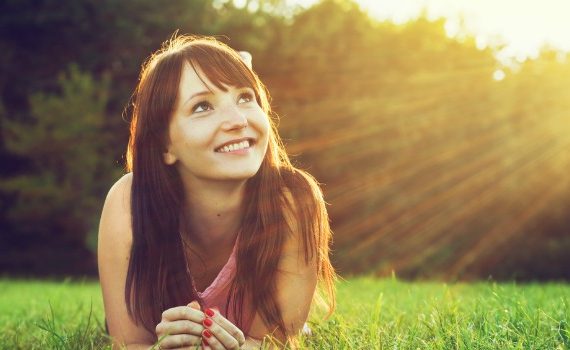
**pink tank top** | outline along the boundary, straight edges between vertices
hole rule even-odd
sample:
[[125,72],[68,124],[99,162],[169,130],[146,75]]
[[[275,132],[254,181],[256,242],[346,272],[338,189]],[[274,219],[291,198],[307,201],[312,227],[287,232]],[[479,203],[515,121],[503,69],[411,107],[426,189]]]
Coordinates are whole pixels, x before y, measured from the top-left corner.
[[231,254],[231,255],[212,283],[203,292],[197,292],[202,299],[203,303],[203,308],[214,308],[219,310],[219,312],[231,322],[236,325],[247,335],[251,326],[253,319],[253,313],[247,302],[242,309],[242,319],[243,325],[239,326],[235,317],[235,313],[231,304],[230,305],[231,310],[227,310],[226,307],[228,299],[232,280],[236,272],[236,255],[237,239]]

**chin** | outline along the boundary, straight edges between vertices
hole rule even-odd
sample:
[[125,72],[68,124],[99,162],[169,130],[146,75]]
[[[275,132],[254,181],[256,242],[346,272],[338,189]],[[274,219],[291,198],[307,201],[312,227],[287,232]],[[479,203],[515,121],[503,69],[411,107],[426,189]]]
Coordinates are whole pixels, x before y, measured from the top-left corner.
[[259,168],[252,171],[244,171],[240,172],[228,173],[227,172],[225,176],[220,176],[220,180],[233,180],[231,181],[247,180],[255,176],[258,172]]
[[253,177],[257,174],[257,170],[256,172],[250,172],[242,174],[236,175],[235,177],[231,177],[234,179],[239,180],[248,180]]

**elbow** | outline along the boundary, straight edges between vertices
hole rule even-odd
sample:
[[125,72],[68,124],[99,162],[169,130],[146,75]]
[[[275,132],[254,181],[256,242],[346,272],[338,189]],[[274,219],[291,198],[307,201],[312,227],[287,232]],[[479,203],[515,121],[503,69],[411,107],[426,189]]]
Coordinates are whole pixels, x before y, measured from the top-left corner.
[[303,310],[303,312],[299,311],[294,317],[286,317],[284,320],[285,332],[280,332],[278,338],[282,338],[284,339],[288,338],[295,337],[301,334],[305,329],[306,322],[308,318],[308,311]]
[[149,350],[155,348],[155,344],[153,341],[140,339],[134,340],[136,339],[126,340],[120,340],[112,337],[113,341],[112,342],[112,350]]
[[305,318],[301,318],[289,323],[287,326],[287,336],[293,336],[293,337],[298,335],[304,330],[307,318],[308,317],[303,317]]
[[295,312],[287,317],[288,321],[286,324],[287,328],[287,334],[294,336],[299,334],[305,327],[307,321],[309,317],[310,309],[310,303],[303,305],[299,305]]

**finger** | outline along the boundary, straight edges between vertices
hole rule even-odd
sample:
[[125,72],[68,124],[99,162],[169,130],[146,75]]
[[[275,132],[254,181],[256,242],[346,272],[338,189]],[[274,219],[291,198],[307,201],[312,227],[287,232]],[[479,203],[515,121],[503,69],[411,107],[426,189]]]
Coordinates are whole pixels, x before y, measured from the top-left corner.
[[201,308],[200,304],[196,301],[193,301],[187,305],[189,307],[196,310],[201,310]]
[[208,341],[202,336],[202,349],[207,350],[212,350],[212,349],[209,345]]
[[220,343],[223,349],[231,350],[235,350],[240,348],[240,344],[236,338],[230,334],[223,328],[218,324],[208,317],[203,323],[206,329],[202,333],[202,337],[206,339],[212,348],[216,349]]
[[166,334],[172,335],[179,334],[190,334],[200,336],[204,328],[202,324],[195,322],[187,320],[178,320],[176,321],[163,321],[158,324],[156,328],[156,334],[160,336]]
[[181,348],[167,349],[170,350],[203,350],[206,348],[202,345],[191,345],[193,346],[179,347]]
[[201,337],[199,336],[184,334],[177,335],[173,335],[165,337],[159,344],[159,349],[172,349],[195,346],[200,345],[202,341]]
[[200,323],[206,317],[202,311],[196,310],[187,306],[179,306],[175,307],[165,310],[162,314],[162,320],[166,321],[187,320]]
[[235,325],[220,314],[216,308],[212,308],[210,309],[206,309],[206,315],[216,323],[234,338],[237,340],[239,345],[243,345],[245,341],[245,337],[243,332]]
[[208,329],[205,329],[202,333],[202,338],[207,342],[209,347],[213,350],[222,350],[239,349],[237,348],[231,348],[225,347],[223,343]]

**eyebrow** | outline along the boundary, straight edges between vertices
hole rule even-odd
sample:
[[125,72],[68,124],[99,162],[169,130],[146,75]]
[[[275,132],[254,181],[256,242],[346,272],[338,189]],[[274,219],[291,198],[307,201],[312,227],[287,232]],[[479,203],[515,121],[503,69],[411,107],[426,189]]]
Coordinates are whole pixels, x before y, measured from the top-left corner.
[[[185,106],[188,102],[196,97],[201,96],[205,96],[214,94],[214,92],[208,90],[204,90],[196,93],[190,96],[182,105],[183,106]],[[239,87],[236,86],[235,88],[239,90],[244,89],[250,89],[254,91],[255,93],[255,90],[249,86],[244,86],[246,85]]]
[[206,90],[204,91],[198,92],[190,96],[182,105],[183,106],[185,106],[188,102],[196,97],[201,96],[209,95],[214,94],[210,91]]

